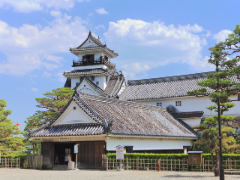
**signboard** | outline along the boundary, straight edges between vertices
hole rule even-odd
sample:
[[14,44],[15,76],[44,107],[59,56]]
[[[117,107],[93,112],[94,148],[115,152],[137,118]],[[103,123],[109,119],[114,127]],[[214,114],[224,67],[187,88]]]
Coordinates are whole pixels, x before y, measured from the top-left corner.
[[59,141],[62,142],[67,142],[71,140],[70,138],[66,137],[64,138],[59,138]]
[[119,146],[116,147],[116,159],[119,160],[124,160],[124,146],[119,145]]
[[74,153],[78,153],[78,144],[77,144],[75,145],[74,146]]

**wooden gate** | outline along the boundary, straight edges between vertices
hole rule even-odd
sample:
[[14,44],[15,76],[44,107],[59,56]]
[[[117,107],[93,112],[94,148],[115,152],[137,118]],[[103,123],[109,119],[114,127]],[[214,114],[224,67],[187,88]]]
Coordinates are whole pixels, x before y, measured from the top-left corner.
[[104,153],[105,155],[105,142],[79,142],[78,163],[79,161],[80,163],[80,168],[101,168],[102,166],[102,157]]

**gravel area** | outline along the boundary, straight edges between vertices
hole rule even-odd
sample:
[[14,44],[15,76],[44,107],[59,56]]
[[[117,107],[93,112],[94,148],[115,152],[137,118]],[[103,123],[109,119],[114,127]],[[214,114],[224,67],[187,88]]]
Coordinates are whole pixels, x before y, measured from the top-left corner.
[[[47,170],[37,170],[15,169],[6,169],[2,168],[4,169],[0,169],[0,179],[3,180],[42,180],[46,179],[51,180],[67,180],[65,179],[74,180],[80,180],[78,179],[85,180],[125,180],[159,180],[159,179],[163,180],[167,179],[178,180],[184,180],[188,179],[189,180],[193,179],[206,180],[218,180],[220,177],[213,177],[213,173],[191,172],[174,172],[164,171],[160,172],[152,171],[122,171],[124,172],[116,171],[111,171],[89,170],[81,170],[77,171],[73,170],[71,171]],[[225,175],[225,180],[240,180],[240,175]]]

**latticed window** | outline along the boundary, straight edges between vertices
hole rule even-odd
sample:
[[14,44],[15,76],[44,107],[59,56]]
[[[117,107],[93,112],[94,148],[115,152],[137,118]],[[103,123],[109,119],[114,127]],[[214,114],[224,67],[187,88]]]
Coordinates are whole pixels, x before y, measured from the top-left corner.
[[94,81],[95,79],[95,77],[93,76],[91,76],[91,81]]
[[176,101],[176,106],[181,106],[181,101]]
[[96,85],[99,85],[99,81],[96,81]]
[[158,102],[157,105],[158,106],[162,107],[162,102]]

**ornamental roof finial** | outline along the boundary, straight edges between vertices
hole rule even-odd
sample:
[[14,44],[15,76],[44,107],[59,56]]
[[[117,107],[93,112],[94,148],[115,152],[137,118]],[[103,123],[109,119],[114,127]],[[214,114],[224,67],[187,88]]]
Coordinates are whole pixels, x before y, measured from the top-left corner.
[[91,28],[89,31],[89,36],[93,35],[92,34]]
[[98,40],[100,40],[100,36],[98,34]]

